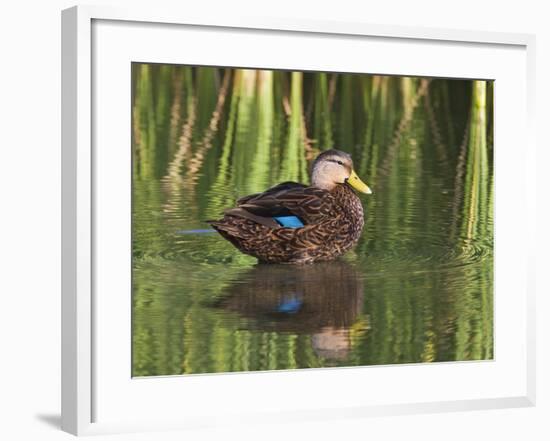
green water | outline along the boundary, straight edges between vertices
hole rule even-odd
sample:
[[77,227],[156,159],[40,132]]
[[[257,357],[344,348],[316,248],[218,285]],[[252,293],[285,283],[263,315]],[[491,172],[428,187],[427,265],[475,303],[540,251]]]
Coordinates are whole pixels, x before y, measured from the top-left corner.
[[[133,376],[145,376],[220,372],[493,359],[493,303],[492,82],[409,78],[361,75],[287,72],[134,64],[132,69],[133,171]],[[217,218],[240,197],[285,180],[308,182],[308,165],[318,152],[333,147],[352,153],[358,175],[372,188],[374,194],[362,197],[367,219],[359,245],[336,262],[307,265],[259,265],[216,234],[207,231],[206,219]]]

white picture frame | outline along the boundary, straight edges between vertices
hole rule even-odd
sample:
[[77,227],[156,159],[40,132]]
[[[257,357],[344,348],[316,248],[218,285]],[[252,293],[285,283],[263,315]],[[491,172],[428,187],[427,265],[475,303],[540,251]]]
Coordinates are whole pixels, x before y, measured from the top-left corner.
[[[62,429],[80,435],[145,430],[181,429],[235,423],[235,414],[224,410],[225,402],[208,412],[199,410],[194,415],[174,417],[161,406],[157,409],[146,408],[134,418],[118,410],[124,402],[115,402],[107,409],[108,390],[115,389],[118,396],[128,393],[127,402],[136,402],[136,393],[161,395],[173,389],[175,378],[130,379],[130,367],[119,363],[117,367],[136,388],[117,385],[117,376],[109,372],[110,368],[103,353],[129,335],[123,332],[107,343],[105,336],[112,328],[98,328],[98,318],[108,324],[107,310],[117,311],[129,299],[123,296],[109,306],[105,300],[97,301],[98,290],[115,281],[104,275],[103,266],[126,265],[127,261],[117,261],[117,251],[108,260],[102,240],[113,239],[112,232],[104,232],[101,207],[117,194],[107,197],[104,189],[109,173],[102,155],[97,156],[94,151],[105,127],[98,112],[104,101],[97,91],[103,87],[103,77],[116,78],[115,69],[104,75],[97,66],[110,66],[122,50],[127,50],[129,61],[152,61],[148,58],[135,59],[129,41],[136,45],[142,32],[156,32],[161,43],[163,30],[203,32],[205,40],[212,31],[244,37],[253,32],[256,38],[284,39],[295,45],[304,38],[324,39],[334,46],[372,41],[382,44],[405,44],[409,51],[434,50],[439,46],[456,47],[465,67],[452,75],[470,78],[467,59],[494,54],[503,64],[512,59],[510,78],[501,81],[512,86],[515,74],[522,82],[511,99],[519,106],[517,128],[506,125],[506,110],[498,107],[505,99],[496,102],[495,151],[512,139],[523,141],[515,162],[521,162],[519,176],[510,176],[505,146],[496,164],[496,194],[503,194],[504,183],[514,181],[509,197],[523,201],[525,217],[524,231],[534,231],[535,182],[532,171],[535,167],[534,122],[534,80],[535,38],[531,35],[389,26],[358,23],[323,22],[270,18],[188,17],[183,9],[163,13],[143,9],[121,10],[108,7],[80,6],[62,11],[62,365]],[[312,401],[303,400],[298,407],[281,409],[282,397],[276,410],[267,406],[255,412],[244,404],[236,404],[241,422],[252,416],[256,421],[276,422],[284,413],[286,420],[319,419],[530,406],[535,404],[535,333],[534,238],[528,234],[525,242],[516,244],[506,232],[521,220],[517,217],[499,225],[498,208],[506,209],[497,197],[495,262],[500,283],[495,284],[496,326],[516,311],[519,330],[513,338],[503,338],[504,327],[497,333],[495,362],[448,364],[441,366],[408,366],[399,371],[399,377],[430,378],[444,374],[496,377],[492,390],[480,388],[478,394],[441,391],[423,396],[411,389],[409,397],[348,404],[345,393],[337,397],[334,388],[332,405],[313,406]],[[288,382],[313,389],[320,384],[357,384],[358,379],[375,376],[396,367],[346,368],[266,373],[193,376],[188,384],[190,397],[222,387],[228,392],[263,387],[269,382],[276,388]],[[449,66],[427,68],[428,61],[420,59],[416,61],[402,61],[410,75],[447,76]],[[241,61],[213,54],[210,62],[221,65],[250,65]],[[402,74],[398,64],[388,65],[372,73]],[[170,47],[160,45],[142,50],[163,52],[161,60],[170,59]],[[288,54],[284,68],[304,68]],[[258,60],[260,67],[278,67],[282,60],[265,61]],[[132,37],[117,45],[115,36],[125,32]],[[489,65],[479,78],[495,79]],[[512,387],[498,391],[506,376]],[[123,240],[119,248],[130,255],[128,243]],[[505,363],[498,376],[493,371],[499,363]],[[113,161],[120,166],[125,160],[123,155]],[[510,259],[510,253],[519,253],[517,259]],[[119,194],[129,196],[124,186]],[[506,306],[499,314],[498,304]],[[330,71],[330,65],[318,68]],[[340,62],[335,55],[334,67]],[[106,47],[114,47],[109,55]]]

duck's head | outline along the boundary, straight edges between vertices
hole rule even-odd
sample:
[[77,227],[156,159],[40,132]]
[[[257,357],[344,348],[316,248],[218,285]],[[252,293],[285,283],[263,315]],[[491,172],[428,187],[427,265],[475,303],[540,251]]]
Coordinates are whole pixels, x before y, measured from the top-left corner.
[[323,152],[313,161],[311,177],[312,185],[316,187],[331,191],[338,185],[343,184],[347,184],[360,192],[367,194],[373,193],[368,186],[358,177],[353,168],[353,162],[351,157],[348,153],[338,150],[332,149]]

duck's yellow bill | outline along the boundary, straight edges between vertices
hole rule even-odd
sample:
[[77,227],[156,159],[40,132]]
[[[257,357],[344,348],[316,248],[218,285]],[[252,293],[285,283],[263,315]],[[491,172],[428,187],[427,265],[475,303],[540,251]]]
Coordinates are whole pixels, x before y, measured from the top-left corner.
[[353,169],[349,177],[346,182],[358,191],[367,194],[371,194],[372,192],[370,188],[358,177],[354,170]]

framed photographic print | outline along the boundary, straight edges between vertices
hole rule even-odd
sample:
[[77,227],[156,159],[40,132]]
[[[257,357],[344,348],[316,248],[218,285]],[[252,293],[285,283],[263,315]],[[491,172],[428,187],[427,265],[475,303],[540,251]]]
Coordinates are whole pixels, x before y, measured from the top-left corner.
[[532,118],[534,43],[533,36],[369,25],[202,17],[79,6],[63,11],[63,429],[76,434],[213,426],[241,420],[265,421],[336,418],[534,405],[534,306],[532,238],[534,202]]

